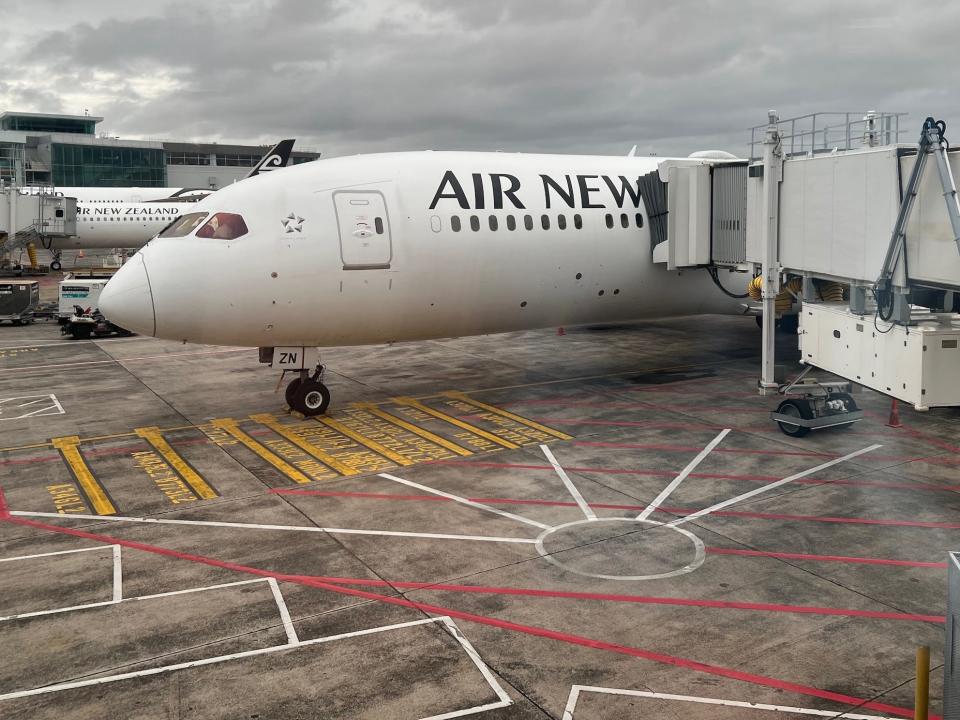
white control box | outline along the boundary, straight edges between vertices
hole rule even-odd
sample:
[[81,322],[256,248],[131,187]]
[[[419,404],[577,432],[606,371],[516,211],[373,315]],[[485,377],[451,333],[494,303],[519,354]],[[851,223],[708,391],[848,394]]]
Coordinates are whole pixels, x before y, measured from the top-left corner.
[[887,324],[878,319],[875,326],[873,315],[860,316],[850,312],[846,304],[820,303],[804,303],[800,315],[799,337],[803,363],[820,368],[913,405],[918,410],[947,406],[960,406],[960,315],[924,313],[915,317],[916,323],[908,327]]

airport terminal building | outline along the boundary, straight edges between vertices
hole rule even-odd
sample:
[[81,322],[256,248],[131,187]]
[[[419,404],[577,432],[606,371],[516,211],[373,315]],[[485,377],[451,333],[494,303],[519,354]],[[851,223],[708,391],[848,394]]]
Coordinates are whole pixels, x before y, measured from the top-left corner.
[[[160,141],[127,140],[96,133],[96,127],[103,117],[17,112],[0,112],[0,181],[29,186],[40,185],[98,187],[189,187],[218,189],[243,177],[261,158],[270,146],[260,146]],[[318,159],[320,154],[315,152],[293,151],[291,165]]]

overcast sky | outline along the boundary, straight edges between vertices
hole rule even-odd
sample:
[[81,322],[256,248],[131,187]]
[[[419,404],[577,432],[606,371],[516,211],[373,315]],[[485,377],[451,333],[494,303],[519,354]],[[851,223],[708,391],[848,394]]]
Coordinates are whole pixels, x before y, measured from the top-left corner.
[[274,0],[115,2],[111,0],[0,0],[4,63],[0,81],[0,109],[105,116],[99,130],[129,138],[269,143],[280,137],[297,137],[298,147],[321,150],[325,155],[426,148],[620,154],[636,142],[641,153],[682,154],[711,147],[744,153],[748,127],[764,122],[769,107],[784,116],[822,110],[881,110],[910,112],[908,140],[913,141],[926,114],[944,118],[960,140],[960,97],[950,82],[960,17],[960,4],[938,4],[935,19],[902,1],[768,0]]

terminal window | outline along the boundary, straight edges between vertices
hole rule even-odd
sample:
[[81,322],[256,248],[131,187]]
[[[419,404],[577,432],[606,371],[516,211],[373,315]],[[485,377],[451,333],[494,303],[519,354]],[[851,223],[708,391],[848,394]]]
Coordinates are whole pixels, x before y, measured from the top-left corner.
[[53,185],[96,187],[162,187],[167,183],[163,151],[159,149],[85,145],[53,144],[51,150]]
[[166,161],[168,165],[181,165],[206,166],[210,165],[210,154],[194,152],[168,152],[166,154]]
[[232,154],[222,154],[218,153],[216,156],[216,162],[218,166],[240,167],[254,167],[261,159],[263,155],[243,154],[236,153]]

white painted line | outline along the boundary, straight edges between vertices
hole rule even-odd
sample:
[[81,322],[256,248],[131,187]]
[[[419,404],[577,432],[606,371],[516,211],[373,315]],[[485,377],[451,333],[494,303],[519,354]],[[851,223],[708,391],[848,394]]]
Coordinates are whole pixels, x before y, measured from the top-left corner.
[[299,645],[299,640],[297,634],[284,599],[279,588],[279,584],[275,578],[269,577],[267,581],[276,602],[287,637],[289,645]]
[[[551,529],[548,525],[505,511],[456,495],[432,488],[421,484],[384,473],[379,473],[380,477],[422,490],[429,493],[443,497],[468,506],[496,514],[510,519],[546,530]],[[521,542],[536,542],[534,541],[519,541]]]
[[[127,522],[184,525],[231,528],[252,530],[289,531],[398,537],[453,540],[462,540],[530,544],[536,544],[535,539],[447,534],[337,528],[306,526],[269,525],[215,521],[183,520],[137,517],[88,515],[71,513],[68,518],[109,522]],[[63,519],[68,516],[57,513],[18,511],[10,511],[11,515],[30,517],[38,517]]]
[[597,516],[581,494],[557,460],[548,446],[541,443],[540,448],[566,487],[568,491],[588,520],[596,520]]
[[637,516],[636,520],[645,520],[657,509],[663,504],[672,493],[724,438],[732,430],[728,429],[724,429],[692,460],[687,465],[661,492],[644,510],[641,514]]
[[126,358],[115,358],[108,360],[75,362],[17,367],[12,367],[5,370],[6,375],[18,371],[85,366],[105,364],[121,364],[136,361],[163,359],[173,359],[181,357],[246,352],[247,348],[179,353],[168,353],[157,355]]
[[[286,644],[214,657],[109,676],[46,686],[22,691],[0,694],[0,701],[52,693],[72,689],[106,684],[133,678],[152,676],[184,669],[199,667],[245,658],[259,656],[284,651],[294,651],[303,647],[423,625],[431,623],[442,622],[450,628],[446,621],[452,622],[449,617],[441,616],[374,628],[298,642],[296,645]],[[475,714],[496,707],[504,707],[512,702],[461,633],[457,632],[455,638],[477,667],[486,669],[481,671],[500,700],[498,702],[432,716],[420,720],[441,720]],[[245,584],[249,582],[261,582],[269,578],[230,584]]]
[[[0,421],[5,420],[15,420],[40,415],[50,415],[65,414],[63,407],[53,394],[44,394],[13,397],[0,399],[0,415],[2,415],[5,407],[9,409],[19,409],[29,407],[38,403],[47,403],[37,409],[29,412],[22,412],[13,416],[0,417]],[[15,404],[19,401],[29,401]]]
[[882,447],[880,444],[875,444],[827,462],[815,467],[761,487],[670,522],[665,525],[668,527],[675,527],[681,524],[691,521],[771,490],[829,467]]
[[12,620],[44,616],[109,606],[117,604],[148,600],[223,588],[262,582],[266,582],[268,578],[258,578],[256,579],[181,590],[149,595],[139,596],[117,600],[104,601],[41,611],[36,611],[8,616],[0,617],[0,622]]
[[122,570],[121,549],[121,545],[113,545],[113,602],[120,602],[122,599]]
[[[52,552],[30,555],[7,558],[0,558],[0,562],[7,562],[40,558],[99,550],[103,550],[110,546],[97,545],[99,546],[68,550]],[[63,515],[57,514],[50,514],[59,517],[63,517]]]
[[443,623],[460,643],[468,655],[483,675],[487,681],[495,691],[500,701],[512,704],[512,700],[493,675],[493,673],[482,659],[477,651],[455,623],[452,618],[446,616],[439,618]]
[[841,710],[823,710],[737,701],[703,697],[589,686],[573,685],[561,720],[574,720],[574,712],[581,693],[593,693],[683,702],[748,709],[754,710],[832,718],[840,718],[852,720],[903,720],[886,716],[867,715],[845,712]]

